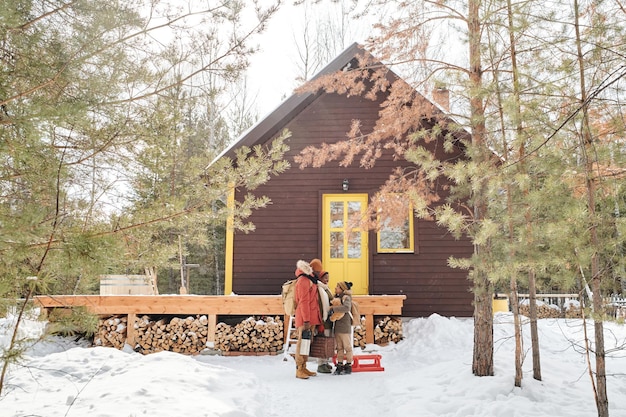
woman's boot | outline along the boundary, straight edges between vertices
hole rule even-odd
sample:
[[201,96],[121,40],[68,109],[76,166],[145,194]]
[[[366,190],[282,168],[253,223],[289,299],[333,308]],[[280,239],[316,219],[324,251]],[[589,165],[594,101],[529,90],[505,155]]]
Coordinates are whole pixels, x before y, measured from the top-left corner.
[[306,368],[304,365],[300,365],[297,369],[296,374],[296,378],[303,379],[308,379],[309,377],[308,373],[306,371],[305,373]]
[[307,369],[306,364],[308,360],[308,356],[304,356],[303,369],[305,373],[309,376],[316,376],[317,374],[316,372],[310,371]]
[[309,375],[303,370],[306,369],[306,362],[301,359],[303,358],[299,357],[296,357],[296,378],[303,379],[308,379]]

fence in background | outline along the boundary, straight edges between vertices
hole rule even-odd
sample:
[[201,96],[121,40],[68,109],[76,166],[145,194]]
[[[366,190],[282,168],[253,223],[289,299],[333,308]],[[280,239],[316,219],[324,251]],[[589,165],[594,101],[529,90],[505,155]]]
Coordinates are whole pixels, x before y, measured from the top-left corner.
[[[617,319],[626,319],[626,297],[616,294],[612,294],[611,296],[605,297],[604,304],[607,315],[611,316]],[[580,294],[557,294],[537,294],[536,299],[550,305],[558,306],[562,310],[566,310],[571,300],[578,304],[580,301]],[[529,298],[529,294],[524,294],[520,293],[518,296],[520,303]]]
[[158,294],[155,289],[152,279],[147,275],[102,275],[100,278],[100,295],[153,295]]

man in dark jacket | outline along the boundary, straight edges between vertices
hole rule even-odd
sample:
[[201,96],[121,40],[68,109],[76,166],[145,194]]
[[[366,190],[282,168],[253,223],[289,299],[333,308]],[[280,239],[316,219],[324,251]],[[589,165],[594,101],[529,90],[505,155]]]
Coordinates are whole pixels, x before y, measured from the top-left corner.
[[[328,314],[330,307],[330,301],[334,298],[332,291],[328,288],[329,276],[328,272],[323,270],[322,263],[318,258],[311,260],[310,264],[317,279],[319,301],[320,310],[324,327],[317,332],[326,337],[331,337],[333,324],[330,320],[330,315]],[[318,362],[317,373],[332,373],[331,358],[318,358]]]

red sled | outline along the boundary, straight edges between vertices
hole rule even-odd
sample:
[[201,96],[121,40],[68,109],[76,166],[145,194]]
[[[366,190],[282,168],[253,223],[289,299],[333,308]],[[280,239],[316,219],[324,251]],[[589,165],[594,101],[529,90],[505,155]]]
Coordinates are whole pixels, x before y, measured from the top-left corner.
[[[353,358],[352,368],[352,372],[382,371],[384,371],[384,369],[381,365],[380,361],[382,357],[380,354],[364,354],[360,355],[354,355]],[[336,366],[337,362],[337,358],[336,354],[333,358],[333,362]]]

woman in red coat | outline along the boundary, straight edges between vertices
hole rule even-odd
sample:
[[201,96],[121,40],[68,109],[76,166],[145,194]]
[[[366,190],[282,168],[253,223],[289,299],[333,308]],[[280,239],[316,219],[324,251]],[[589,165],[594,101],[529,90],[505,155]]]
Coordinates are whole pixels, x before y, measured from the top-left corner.
[[297,279],[294,292],[294,300],[296,305],[295,318],[295,323],[298,333],[298,341],[296,347],[295,359],[297,369],[296,374],[296,378],[307,379],[311,376],[316,376],[315,372],[310,371],[305,367],[309,356],[300,354],[300,349],[302,338],[302,332],[306,330],[311,332],[311,338],[315,327],[322,324],[322,318],[318,301],[318,291],[317,280],[309,263],[300,259],[297,263],[295,273]]

